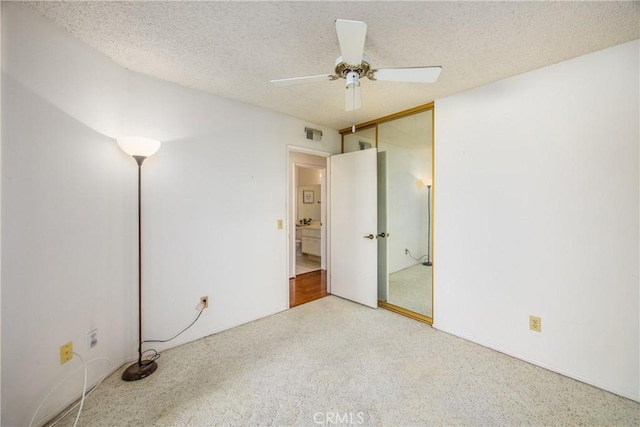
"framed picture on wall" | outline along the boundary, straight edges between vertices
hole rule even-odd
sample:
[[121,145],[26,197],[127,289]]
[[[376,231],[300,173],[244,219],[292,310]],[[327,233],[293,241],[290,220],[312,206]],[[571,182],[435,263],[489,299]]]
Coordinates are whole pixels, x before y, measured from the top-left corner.
[[303,203],[307,204],[311,204],[314,203],[314,192],[311,190],[303,190]]

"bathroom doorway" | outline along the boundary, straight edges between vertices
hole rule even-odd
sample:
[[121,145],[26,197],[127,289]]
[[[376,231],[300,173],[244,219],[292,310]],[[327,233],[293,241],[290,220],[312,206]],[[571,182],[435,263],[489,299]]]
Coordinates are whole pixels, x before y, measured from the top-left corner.
[[289,206],[289,273],[290,307],[328,295],[327,290],[327,194],[327,156],[295,151],[292,146],[289,152],[290,177]]
[[326,174],[326,169],[315,166],[296,164],[296,206],[295,227],[296,259],[296,276],[315,271],[321,270],[323,258],[322,247],[323,222],[322,207],[323,200],[322,193],[322,183]]

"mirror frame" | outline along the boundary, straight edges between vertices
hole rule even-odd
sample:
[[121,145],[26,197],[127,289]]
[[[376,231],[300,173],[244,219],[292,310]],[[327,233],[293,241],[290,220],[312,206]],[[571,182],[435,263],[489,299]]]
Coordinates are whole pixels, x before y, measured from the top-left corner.
[[[355,125],[355,132],[366,129],[375,128],[375,133],[376,151],[378,148],[378,126],[383,123],[420,113],[427,111],[432,111],[432,119],[431,136],[432,140],[431,159],[431,180],[432,184],[431,193],[432,200],[431,209],[431,235],[430,250],[432,263],[431,278],[431,298],[432,318],[409,310],[384,301],[378,301],[378,306],[397,313],[431,325],[435,316],[434,297],[435,281],[434,283],[435,259],[434,247],[435,235],[434,222],[435,212],[435,111],[435,106],[433,101],[429,103],[383,117]],[[352,128],[350,127],[338,131],[341,135],[341,153],[344,153],[344,138],[346,134],[352,133]]]

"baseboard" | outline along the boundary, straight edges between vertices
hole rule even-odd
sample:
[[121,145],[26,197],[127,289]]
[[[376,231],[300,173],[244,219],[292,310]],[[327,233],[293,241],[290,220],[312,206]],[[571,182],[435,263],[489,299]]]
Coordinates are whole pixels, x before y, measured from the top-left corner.
[[[287,310],[290,308],[288,307],[280,307],[263,315],[244,321],[238,323],[223,329],[217,330],[209,334],[205,335],[171,346],[165,347],[157,352],[161,352],[169,350],[219,333],[262,319]],[[82,397],[82,390],[80,390],[75,397],[71,398],[56,409],[49,411],[49,413],[39,419],[44,420],[39,424],[33,424],[37,427],[40,427],[49,423],[54,420],[64,412],[68,408],[76,402]],[[108,369],[108,371],[104,378],[106,378],[122,368],[124,365],[128,365],[138,360],[138,355],[133,355],[129,358],[122,358],[120,362]],[[92,383],[88,384],[87,390],[90,390],[98,384],[100,378],[96,378]]]
[[[82,390],[80,390],[75,396],[69,399],[64,403],[57,408],[50,411],[44,416],[40,418],[43,421],[39,423],[34,423],[34,426],[39,427],[46,425],[53,421],[69,408],[71,406],[82,398]],[[119,364],[114,365],[109,368],[104,378],[105,379],[120,369],[126,363],[126,360],[122,360]],[[92,382],[87,384],[87,392],[93,389],[99,382],[101,378],[97,378]]]
[[515,358],[540,367],[567,377],[584,383],[628,399],[638,402],[640,402],[640,395],[617,389],[604,384],[601,384],[567,371],[555,367],[542,362],[502,348],[475,338],[444,329],[440,328],[435,322],[433,328],[445,333],[458,337]]
[[[250,318],[249,320],[245,320],[220,329],[215,329],[211,332],[207,333],[204,335],[200,335],[186,341],[178,341],[176,344],[164,346],[158,346],[157,352],[160,353],[175,348],[203,339],[216,334],[230,330],[235,328],[279,313],[288,310],[289,306],[283,306],[271,311],[266,312],[266,314]],[[132,363],[137,360],[138,356],[139,355],[135,354],[126,359],[123,363],[124,364]]]

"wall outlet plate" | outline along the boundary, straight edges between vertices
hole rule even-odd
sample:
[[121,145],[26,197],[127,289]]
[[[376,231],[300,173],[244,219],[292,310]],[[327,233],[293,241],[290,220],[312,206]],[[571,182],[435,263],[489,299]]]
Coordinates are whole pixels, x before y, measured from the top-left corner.
[[208,308],[208,303],[209,301],[208,296],[202,296],[200,300],[200,302],[203,306],[203,308]]
[[90,349],[96,346],[98,342],[98,329],[96,328],[88,333],[87,336],[87,349]]
[[529,323],[530,329],[530,330],[538,332],[541,332],[541,318],[539,317],[530,315]]
[[61,365],[65,363],[73,358],[73,345],[71,341],[60,347],[60,361]]

